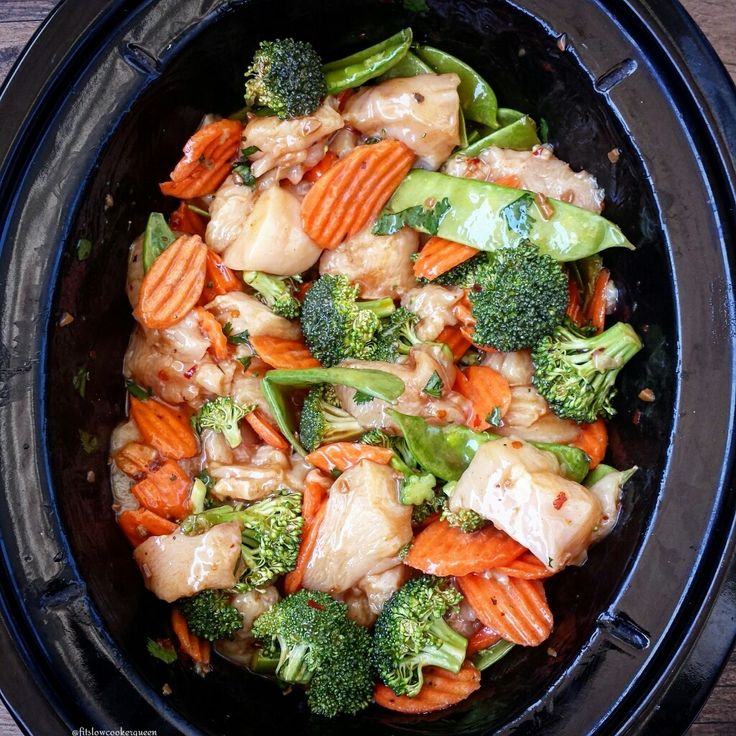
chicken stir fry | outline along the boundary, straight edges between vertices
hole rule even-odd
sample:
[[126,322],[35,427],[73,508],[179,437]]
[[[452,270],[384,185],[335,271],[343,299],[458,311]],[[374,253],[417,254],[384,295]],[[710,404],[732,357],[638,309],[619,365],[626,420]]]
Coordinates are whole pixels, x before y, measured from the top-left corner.
[[123,363],[128,412],[109,442],[114,510],[150,593],[171,605],[171,626],[177,643],[148,641],[152,655],[207,673],[217,654],[288,687],[304,688],[310,710],[324,717],[356,713],[371,704],[416,715],[458,704],[480,686],[480,673],[513,647],[536,647],[556,632],[543,581],[587,560],[590,548],[614,530],[632,469],[623,472],[605,464],[609,421],[615,413],[616,376],[642,346],[632,326],[608,318],[616,286],[599,253],[609,247],[633,247],[616,225],[601,217],[605,193],[587,171],[575,171],[539,141],[532,118],[499,107],[490,85],[469,66],[440,50],[417,44],[409,28],[354,56],[324,64],[309,43],[288,39],[261,43],[246,74],[245,109],[228,118],[208,115],[184,146],[184,155],[160,190],[176,200],[168,217],[154,212],[129,250],[126,290],[136,322]]

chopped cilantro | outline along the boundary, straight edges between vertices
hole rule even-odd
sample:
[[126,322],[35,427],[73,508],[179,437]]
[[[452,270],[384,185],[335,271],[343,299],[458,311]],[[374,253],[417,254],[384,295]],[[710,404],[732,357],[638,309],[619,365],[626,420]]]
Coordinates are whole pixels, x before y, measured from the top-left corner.
[[79,430],[79,436],[83,451],[87,454],[91,454],[97,451],[99,444],[96,436],[84,430]]
[[147,642],[147,649],[150,655],[167,664],[171,664],[177,660],[177,655],[170,641],[166,640],[158,641],[149,638]]
[[444,386],[443,382],[437,371],[434,371],[427,382],[422,391],[426,394],[436,398],[441,397]]
[[137,399],[143,401],[147,400],[153,395],[151,389],[147,389],[142,387],[131,379],[126,379],[125,383],[126,391]]
[[501,411],[500,407],[496,406],[488,416],[487,416],[486,420],[491,426],[498,427],[502,426]]
[[92,248],[92,244],[90,240],[83,238],[78,240],[76,247],[77,258],[80,262],[88,259],[91,253]]
[[249,146],[249,147],[241,149],[241,156],[239,160],[235,162],[233,169],[233,173],[237,174],[245,185],[251,188],[254,188],[256,184],[256,179],[251,170],[251,166],[248,157],[260,150],[255,146]]
[[375,398],[361,391],[356,390],[353,396],[353,400],[356,404],[360,405],[372,402]]
[[243,345],[248,344],[249,335],[247,330],[239,333],[232,333],[233,328],[231,322],[226,322],[222,329],[222,330],[230,344],[237,345]]
[[82,398],[86,398],[86,387],[90,377],[89,372],[86,367],[80,367],[74,374],[72,381],[74,387]]

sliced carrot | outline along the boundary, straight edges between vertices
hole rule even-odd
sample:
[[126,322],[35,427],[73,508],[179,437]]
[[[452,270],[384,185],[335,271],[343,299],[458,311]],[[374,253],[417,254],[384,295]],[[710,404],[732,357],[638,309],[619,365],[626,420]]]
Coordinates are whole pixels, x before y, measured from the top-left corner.
[[163,329],[178,323],[197,304],[204,286],[206,274],[206,257],[207,249],[200,237],[196,235],[183,235],[166,248],[154,261],[142,280],[139,293],[138,303],[134,311],[135,318],[145,327],[151,329]]
[[506,565],[495,568],[494,572],[516,578],[522,578],[531,580],[536,579],[543,579],[551,576],[555,573],[546,566],[532,553],[527,551],[515,560]]
[[200,306],[194,310],[201,333],[208,339],[209,343],[208,351],[210,352],[216,361],[225,361],[229,356],[227,337],[223,334],[222,326],[210,312]]
[[303,179],[309,182],[314,183],[320,178],[339,160],[335,153],[328,151],[322,159],[321,161],[311,168],[304,174]]
[[305,521],[308,521],[315,517],[326,498],[328,490],[332,483],[331,479],[318,470],[310,470],[306,477],[304,488],[302,504],[302,515]]
[[205,270],[206,274],[201,302],[204,304],[211,302],[216,296],[225,294],[230,292],[242,290],[242,283],[231,269],[225,265],[219,255],[214,250],[207,249]]
[[164,456],[174,459],[181,459],[191,457],[197,454],[199,450],[198,443],[187,416],[182,412],[177,410],[154,399],[143,401],[131,396],[130,401],[130,413],[146,443],[152,446]]
[[470,328],[474,327],[476,321],[472,313],[472,305],[469,298],[467,289],[464,289],[464,293],[461,299],[453,306],[453,313],[457,320],[464,326]]
[[570,444],[577,447],[585,452],[590,458],[590,470],[594,469],[603,459],[607,450],[608,440],[608,435],[606,425],[601,418],[592,423],[580,425],[581,430],[578,438]]
[[323,502],[318,509],[310,519],[304,518],[304,523],[302,531],[302,538],[295,568],[286,575],[284,579],[284,590],[287,595],[296,592],[301,588],[304,575],[309,561],[314,551],[318,536],[319,529],[326,511],[327,503]]
[[206,230],[206,223],[203,217],[189,208],[185,201],[181,201],[179,207],[171,213],[169,220],[169,224],[172,229],[179,232],[188,234],[197,235],[204,239]]
[[466,533],[443,520],[439,520],[423,529],[416,537],[404,561],[408,565],[429,574],[440,576],[460,576],[475,572],[482,572],[507,564],[522,554],[525,548],[502,531],[490,525],[476,532]]
[[568,278],[568,305],[566,311],[566,315],[577,327],[582,327],[585,323],[585,317],[583,313],[582,299],[579,287],[574,277],[571,274]]
[[456,361],[463,357],[471,345],[471,341],[466,338],[458,327],[448,325],[442,331],[435,340],[439,342],[445,343],[451,350]]
[[291,340],[279,337],[261,335],[249,337],[249,341],[255,351],[266,363],[274,368],[299,369],[319,367],[320,363],[311,354],[303,342],[299,340]]
[[121,471],[129,476],[138,480],[142,479],[159,459],[159,454],[153,447],[137,442],[129,442],[114,455],[114,460],[117,466]]
[[302,283],[298,288],[295,295],[299,302],[303,302],[304,298],[311,287],[313,286],[314,282],[310,280]]
[[460,264],[468,260],[478,253],[477,249],[436,236],[429,239],[422,249],[413,265],[414,277],[433,280]]
[[505,186],[511,188],[520,188],[521,182],[517,175],[505,175],[493,180],[493,183],[498,185]]
[[242,125],[237,121],[224,119],[212,123],[203,127],[188,140],[183,149],[184,155],[170,175],[171,181],[160,184],[160,189],[163,194],[177,197],[181,199],[190,199],[213,193],[225,179],[230,171],[241,144]]
[[377,704],[387,709],[403,713],[416,714],[427,713],[444,709],[463,701],[480,688],[480,672],[467,660],[457,674],[441,668],[432,666],[424,668],[423,673],[424,682],[422,688],[415,697],[402,696],[397,695],[388,687],[380,683],[374,688],[374,699]]
[[493,575],[488,577],[473,574],[458,578],[458,583],[467,601],[483,624],[496,630],[503,639],[524,646],[538,646],[552,633],[553,617],[546,600],[543,585],[539,580],[530,580]]
[[143,507],[159,516],[170,519],[180,519],[186,516],[191,510],[190,496],[192,481],[176,462],[169,460],[162,465],[149,473],[141,480],[132,487],[131,492]]
[[388,448],[348,442],[337,442],[324,445],[306,456],[305,461],[329,474],[336,470],[344,471],[364,460],[368,460],[380,464],[388,465],[393,457],[393,451]]
[[506,378],[498,372],[487,366],[471,366],[464,370],[465,381],[461,380],[455,384],[455,389],[472,402],[476,416],[473,429],[484,430],[491,426],[487,419],[496,409],[500,410],[501,418],[505,415],[511,404],[512,395],[510,386]]
[[181,650],[191,658],[195,663],[203,665],[209,665],[211,652],[209,642],[198,637],[190,632],[186,619],[177,608],[173,608],[171,616],[171,624],[180,646]]
[[283,450],[288,450],[290,446],[288,441],[282,435],[277,428],[273,426],[261,409],[257,408],[245,415],[245,419],[256,434],[267,444],[275,448]]
[[410,169],[415,157],[409,148],[399,141],[388,139],[375,144],[358,146],[332,166],[312,187],[303,200],[301,209],[302,221],[305,232],[320,246],[331,249],[363,228],[383,207]]
[[467,648],[466,655],[469,656],[489,647],[501,640],[501,636],[493,629],[487,626],[483,626],[469,638]]
[[118,517],[117,521],[122,531],[133,546],[137,546],[151,536],[167,535],[173,533],[177,528],[176,524],[155,514],[146,508],[123,511]]
[[598,275],[590,301],[587,308],[587,319],[596,329],[597,333],[602,332],[605,324],[606,310],[606,306],[605,291],[610,279],[610,273],[607,268],[602,268]]

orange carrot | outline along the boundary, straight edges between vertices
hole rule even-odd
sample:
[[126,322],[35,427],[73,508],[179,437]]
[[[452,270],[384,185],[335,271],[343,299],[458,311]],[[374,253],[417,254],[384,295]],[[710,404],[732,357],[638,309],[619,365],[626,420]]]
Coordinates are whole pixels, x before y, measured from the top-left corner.
[[501,637],[493,628],[486,626],[479,629],[469,638],[467,648],[466,655],[469,657],[474,654],[493,645],[502,639]]
[[304,488],[302,504],[302,516],[306,522],[314,518],[325,500],[329,488],[332,482],[332,480],[318,470],[310,470],[306,477]]
[[196,437],[193,432],[187,416],[182,412],[177,410],[154,399],[143,401],[131,396],[130,401],[130,413],[146,443],[152,446],[164,456],[174,459],[181,459],[191,457],[198,453],[199,449]]
[[608,441],[608,435],[606,425],[601,418],[592,423],[580,425],[581,430],[578,438],[570,444],[586,452],[590,458],[590,470],[594,469],[603,459],[606,452]]
[[458,327],[448,325],[442,331],[436,339],[436,341],[445,343],[451,350],[456,361],[458,361],[467,351],[472,343],[462,333]]
[[606,306],[605,291],[610,279],[610,274],[608,269],[602,268],[598,275],[590,301],[587,307],[587,319],[596,329],[597,333],[603,332],[606,314]]
[[343,471],[358,464],[363,460],[368,460],[380,464],[388,465],[393,457],[393,451],[388,448],[348,442],[337,442],[324,445],[306,456],[305,461],[329,474],[336,470]]
[[171,620],[172,627],[180,645],[181,650],[191,658],[196,663],[202,665],[209,665],[210,659],[210,645],[208,641],[201,639],[190,632],[186,619],[177,608],[172,609]]
[[207,248],[198,235],[183,235],[176,240],[156,258],[141,282],[138,301],[134,313],[135,318],[145,327],[151,329],[163,329],[178,323],[197,303],[203,290],[206,274],[206,258]]
[[568,305],[566,311],[566,316],[570,318],[575,325],[582,327],[585,323],[585,317],[583,313],[581,293],[578,284],[574,277],[571,274],[568,278]]
[[441,519],[428,526],[419,532],[404,560],[405,564],[429,574],[440,576],[460,576],[475,572],[482,572],[498,566],[507,564],[518,557],[525,549],[505,533],[491,525],[472,533],[464,532]]
[[169,224],[172,229],[179,232],[188,234],[197,235],[204,239],[206,228],[206,223],[203,217],[189,208],[185,201],[181,201],[179,206],[176,210],[172,212],[169,218]]
[[242,283],[231,269],[224,265],[219,255],[214,251],[207,248],[205,271],[206,272],[205,283],[202,293],[201,303],[206,304],[213,300],[216,296],[225,294],[234,291],[242,290]]
[[298,301],[303,302],[304,298],[311,287],[313,286],[314,282],[310,280],[302,283],[295,292],[295,296]]
[[227,360],[229,355],[227,338],[223,332],[221,324],[217,320],[210,312],[201,307],[197,307],[194,311],[198,322],[199,328],[203,335],[208,339],[209,343],[208,350],[217,362]]
[[493,180],[493,183],[498,185],[505,186],[511,188],[520,188],[521,184],[519,177],[516,175],[505,175]]
[[123,511],[118,517],[117,521],[122,531],[133,546],[137,546],[150,536],[167,535],[173,533],[177,527],[174,523],[157,515],[145,508]]
[[553,622],[552,614],[547,603],[542,583],[537,580],[530,580],[500,576],[483,577],[475,574],[458,578],[458,583],[467,601],[483,624],[496,630],[503,639],[524,646],[536,646],[542,643],[551,633]]
[[375,144],[358,146],[332,166],[311,188],[302,202],[301,213],[304,230],[317,244],[325,248],[333,249],[346,238],[356,234],[380,211],[409,170],[415,158],[409,148],[399,141],[388,139]]
[[555,573],[548,568],[535,556],[530,552],[527,551],[515,560],[506,565],[495,568],[494,572],[516,578],[522,578],[531,580],[536,579],[543,579],[551,576]]
[[478,253],[477,249],[436,236],[429,239],[420,252],[418,257],[413,266],[414,277],[433,280],[460,264],[468,260]]
[[338,159],[337,155],[330,151],[328,151],[319,163],[318,163],[310,169],[304,174],[303,179],[309,182],[314,183],[320,178],[336,163]]
[[304,518],[304,523],[302,533],[302,538],[295,568],[286,575],[284,579],[284,590],[287,595],[296,592],[302,587],[302,583],[309,560],[313,554],[318,536],[319,529],[326,511],[327,504],[323,502],[311,519]]
[[470,366],[464,371],[465,381],[461,380],[455,384],[455,389],[471,401],[475,410],[476,418],[473,429],[484,430],[491,426],[487,419],[497,408],[503,418],[510,406],[512,397],[510,385],[503,375],[487,366]]
[[131,492],[141,505],[159,516],[170,519],[180,519],[186,516],[191,510],[190,496],[192,481],[176,462],[169,460],[158,468],[148,473],[146,477],[132,487]]
[[129,442],[122,448],[117,453],[113,458],[118,468],[127,475],[138,480],[142,479],[147,474],[149,470],[159,459],[158,453],[154,448],[144,444],[136,442]]
[[274,368],[299,369],[319,367],[320,363],[311,354],[302,341],[285,339],[285,338],[261,335],[249,337],[249,341],[255,351],[266,363]]
[[480,672],[467,660],[463,665],[459,673],[455,674],[447,670],[432,666],[424,668],[423,673],[424,680],[422,688],[415,697],[398,696],[388,687],[380,683],[374,688],[374,699],[377,704],[387,709],[403,713],[416,714],[427,713],[444,709],[463,701],[480,688]]
[[289,450],[289,444],[277,428],[273,426],[261,409],[257,408],[245,415],[245,419],[256,434],[267,444],[278,449],[285,450]]
[[453,313],[457,320],[464,326],[470,328],[474,327],[476,321],[472,313],[472,305],[468,296],[468,290],[464,288],[464,293],[461,299],[453,306]]
[[190,199],[213,193],[219,186],[230,172],[241,143],[242,126],[239,122],[225,119],[217,121],[203,127],[188,140],[183,149],[184,155],[170,175],[171,181],[160,184],[160,189],[163,194],[177,197],[181,199]]

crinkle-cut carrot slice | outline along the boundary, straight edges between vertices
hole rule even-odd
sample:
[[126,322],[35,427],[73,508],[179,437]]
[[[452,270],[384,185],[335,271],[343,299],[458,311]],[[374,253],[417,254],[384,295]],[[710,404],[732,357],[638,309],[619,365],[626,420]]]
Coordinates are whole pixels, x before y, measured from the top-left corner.
[[476,653],[493,645],[501,640],[501,636],[493,629],[487,626],[483,626],[474,633],[468,640],[468,644],[466,653],[468,657]]
[[181,321],[198,302],[205,283],[207,248],[198,235],[183,235],[166,248],[154,261],[141,282],[138,303],[134,311],[135,318],[145,327],[151,329],[164,329]]
[[310,559],[316,546],[320,526],[326,512],[327,502],[323,500],[317,511],[310,519],[304,518],[301,543],[295,568],[286,575],[284,581],[284,590],[287,595],[298,591],[302,586],[303,579]]
[[272,447],[283,450],[288,450],[290,446],[288,442],[279,431],[268,419],[261,409],[257,408],[245,415],[247,422],[259,438]]
[[206,305],[213,300],[216,296],[221,295],[235,291],[242,291],[242,282],[235,274],[232,270],[223,263],[221,257],[214,251],[208,248],[206,256],[206,264],[205,268],[206,274],[204,287],[202,292],[201,303]]
[[171,213],[169,220],[169,224],[172,230],[182,233],[190,234],[199,236],[204,240],[206,229],[206,223],[204,219],[201,215],[189,208],[185,201],[181,201],[179,207]]
[[553,617],[548,605],[541,581],[490,574],[486,576],[473,574],[457,578],[463,594],[481,622],[497,631],[503,639],[524,646],[537,646],[549,637],[553,624]]
[[151,536],[167,535],[173,533],[177,528],[176,524],[155,514],[146,508],[123,511],[118,517],[117,521],[122,531],[133,546],[137,546]]
[[142,479],[153,466],[159,462],[159,455],[155,448],[151,446],[137,442],[129,442],[115,454],[114,460],[118,468],[127,475],[137,480]]
[[191,427],[188,417],[182,412],[154,399],[143,401],[131,396],[130,401],[130,413],[146,443],[152,446],[159,452],[166,457],[174,459],[181,459],[191,457],[197,454],[199,450],[197,439]]
[[279,369],[301,369],[319,367],[320,363],[315,359],[301,340],[294,340],[278,337],[261,335],[249,337],[249,341],[258,356],[271,367]]
[[149,472],[147,476],[132,487],[131,492],[143,507],[160,516],[169,519],[180,519],[186,516],[191,510],[190,498],[192,481],[175,461],[168,460],[159,467]]
[[477,249],[436,236],[432,236],[427,242],[422,249],[413,265],[414,277],[433,280],[455,267],[468,260],[478,253]]
[[208,350],[216,361],[225,361],[229,356],[227,337],[223,334],[222,326],[210,312],[201,307],[197,307],[194,311],[198,322],[199,328],[203,335],[208,339],[209,343]]
[[515,560],[504,566],[500,566],[494,569],[494,572],[516,578],[522,578],[531,580],[551,577],[555,573],[546,566],[532,553],[527,551]]
[[404,561],[408,565],[429,574],[440,576],[461,576],[476,572],[483,572],[508,563],[515,559],[526,549],[502,531],[490,525],[476,532],[468,533],[450,525],[447,521],[439,520],[421,530],[416,537]]
[[589,322],[596,330],[598,334],[604,330],[606,313],[606,288],[610,279],[610,272],[604,267],[599,273],[595,283],[590,302],[587,307],[587,318]]
[[598,466],[603,459],[607,450],[608,440],[608,435],[605,420],[599,419],[592,423],[579,425],[581,430],[579,435],[572,445],[584,451],[590,458],[590,471]]
[[454,388],[472,402],[476,417],[472,429],[485,430],[492,425],[486,420],[498,408],[501,419],[510,407],[512,396],[510,385],[503,375],[487,366],[470,366],[462,373],[464,380],[460,376],[460,371]]
[[466,338],[458,327],[448,325],[442,331],[435,340],[444,343],[449,347],[453,354],[455,361],[459,361],[471,346],[471,341]]
[[355,466],[363,460],[368,460],[380,464],[389,465],[393,456],[393,451],[387,448],[358,443],[344,442],[334,442],[322,446],[306,456],[305,461],[327,473],[332,473],[336,470],[343,472],[349,468]]

